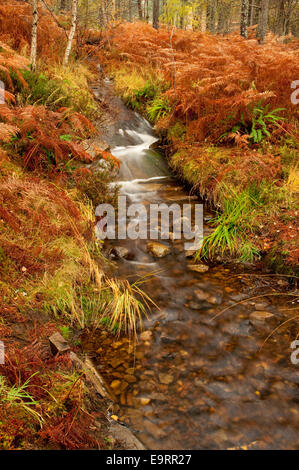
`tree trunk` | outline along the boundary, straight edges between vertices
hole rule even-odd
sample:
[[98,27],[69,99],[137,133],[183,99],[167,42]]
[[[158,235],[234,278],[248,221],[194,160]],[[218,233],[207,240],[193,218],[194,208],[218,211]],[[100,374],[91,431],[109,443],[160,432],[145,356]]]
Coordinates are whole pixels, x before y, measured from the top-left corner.
[[222,0],[218,6],[218,16],[217,29],[217,33],[219,34],[223,33],[225,24],[226,15],[224,2]]
[[258,24],[259,20],[260,10],[261,0],[253,0],[254,7],[253,8],[254,11],[253,12],[252,24],[254,25]]
[[72,44],[76,29],[77,18],[77,14],[78,0],[73,0],[72,5],[72,25],[69,33],[67,45],[63,61],[63,65],[68,65],[69,58],[71,50]]
[[265,38],[267,32],[268,20],[269,4],[269,0],[262,0],[261,5],[261,9],[260,13],[259,18],[257,33],[257,37],[259,41],[260,44],[264,44]]
[[155,29],[159,29],[159,0],[153,0],[153,26]]
[[248,18],[248,26],[252,26],[253,22],[254,5],[254,0],[249,0]]
[[142,10],[141,0],[137,0],[138,11],[139,19],[141,20],[143,19],[143,15]]
[[206,18],[207,16],[207,30],[214,34],[216,29],[216,0],[208,0],[207,7]]
[[[128,0],[128,8],[129,22],[132,22],[132,0]],[[119,13],[118,15],[120,19],[123,16],[120,13],[121,8],[120,3],[119,1]]]
[[274,28],[274,33],[280,36],[283,35],[284,27],[284,20],[285,16],[284,5],[284,0],[279,0]]
[[184,28],[185,18],[186,20],[185,16],[184,7],[185,0],[181,0],[181,3],[182,13],[180,17],[180,29],[183,29]]
[[37,36],[38,16],[38,0],[32,0],[32,13],[33,17],[32,26],[31,45],[31,49],[30,60],[32,70],[35,71],[36,69],[37,46]]
[[248,0],[242,0],[241,11],[241,15],[240,32],[241,36],[242,36],[247,39],[247,35],[248,19],[249,4]]

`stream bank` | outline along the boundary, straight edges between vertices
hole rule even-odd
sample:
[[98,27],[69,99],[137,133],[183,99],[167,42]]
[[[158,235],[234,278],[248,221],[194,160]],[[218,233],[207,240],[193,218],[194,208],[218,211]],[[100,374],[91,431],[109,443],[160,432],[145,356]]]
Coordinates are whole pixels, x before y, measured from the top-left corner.
[[[290,317],[290,309],[295,311],[296,292],[284,277],[278,278],[278,291],[274,289],[271,275],[261,276],[254,266],[230,265],[213,265],[199,273],[193,270],[180,242],[162,241],[169,253],[163,258],[155,258],[147,248],[147,240],[109,241],[109,249],[114,246],[125,248],[130,256],[119,259],[113,272],[115,276],[132,280],[150,273],[151,278],[144,288],[160,308],[151,312],[136,347],[126,338],[121,337],[117,339],[106,331],[83,335],[83,346],[96,363],[98,369],[110,386],[117,399],[112,411],[119,422],[130,428],[148,449],[223,449],[231,448],[270,449],[298,447],[299,383],[298,367],[290,362],[290,344],[296,336],[296,323],[289,323],[265,341],[274,329]],[[142,202],[147,208],[150,203],[173,202],[182,203],[192,201],[185,189],[171,174],[162,156],[149,148],[155,137],[150,125],[141,117],[126,108],[114,94],[112,85],[107,79],[104,86],[95,86],[94,91],[100,100],[105,100],[117,111],[114,123],[106,127],[105,139],[110,145],[112,154],[122,161],[120,176],[120,192],[126,195],[131,202]],[[212,215],[205,211],[206,222]]]

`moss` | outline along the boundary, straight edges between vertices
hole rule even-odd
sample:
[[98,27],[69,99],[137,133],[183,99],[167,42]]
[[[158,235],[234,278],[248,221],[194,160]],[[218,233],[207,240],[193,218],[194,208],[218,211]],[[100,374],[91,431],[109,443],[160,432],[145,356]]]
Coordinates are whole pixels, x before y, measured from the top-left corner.
[[294,272],[294,266],[286,262],[287,256],[289,252],[282,249],[281,245],[279,243],[273,247],[269,251],[264,258],[264,262],[271,271],[278,273],[292,275]]
[[40,104],[45,105],[55,110],[61,107],[68,107],[77,112],[79,112],[90,118],[95,118],[100,117],[100,111],[89,89],[88,81],[92,79],[93,75],[87,67],[81,64],[71,65],[69,67],[55,66],[48,66],[42,63],[41,67],[43,71],[39,73],[32,72],[31,70],[26,70],[22,71],[22,76],[29,87],[25,87],[16,73],[12,70],[11,75],[15,89],[15,93],[18,93],[18,100],[24,104]]
[[174,140],[178,139],[184,142],[186,134],[186,127],[182,122],[178,121],[176,121],[176,123],[168,129],[167,136],[168,139],[170,140]]

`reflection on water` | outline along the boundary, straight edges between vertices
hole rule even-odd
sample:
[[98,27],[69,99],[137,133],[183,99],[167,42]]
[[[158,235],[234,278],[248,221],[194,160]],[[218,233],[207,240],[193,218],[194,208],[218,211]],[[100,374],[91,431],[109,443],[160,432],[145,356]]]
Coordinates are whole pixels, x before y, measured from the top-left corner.
[[[273,336],[260,351],[265,338],[284,318],[281,307],[272,303],[269,296],[246,301],[252,285],[234,272],[235,268],[213,267],[203,274],[188,269],[189,262],[181,240],[164,242],[170,249],[170,255],[156,260],[146,249],[146,240],[122,240],[113,244],[127,247],[131,256],[118,261],[117,275],[132,279],[149,272],[157,272],[145,289],[160,307],[145,323],[145,328],[135,351],[126,338],[115,342],[106,331],[91,340],[99,369],[111,384],[119,400],[114,410],[121,422],[131,427],[148,448],[157,449],[290,448],[298,448],[299,442],[299,379],[298,368],[290,363],[290,343],[294,338],[287,329],[278,336]],[[120,176],[121,192],[127,195],[131,202],[142,201],[146,206],[153,202],[187,202],[189,195],[171,176],[163,157],[148,147],[156,140],[149,123],[132,113],[131,118],[112,136],[112,153],[122,161]],[[221,315],[215,316],[227,306],[234,306]]]

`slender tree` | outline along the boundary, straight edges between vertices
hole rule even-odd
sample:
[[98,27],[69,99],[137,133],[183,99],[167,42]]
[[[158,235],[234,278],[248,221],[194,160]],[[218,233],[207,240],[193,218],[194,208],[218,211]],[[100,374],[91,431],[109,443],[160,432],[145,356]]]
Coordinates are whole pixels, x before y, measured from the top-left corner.
[[138,14],[140,20],[144,19],[143,18],[143,16],[142,7],[141,0],[137,0]]
[[269,4],[269,0],[262,0],[261,3],[261,7],[257,31],[257,37],[259,41],[260,44],[264,44],[265,38],[267,32],[268,22]]
[[252,26],[253,25],[254,11],[255,6],[254,3],[255,0],[249,0],[248,18],[248,26]]
[[216,29],[216,12],[217,0],[208,0],[207,5],[206,15],[207,21],[207,30],[214,34]]
[[242,36],[247,39],[247,33],[248,21],[249,1],[247,0],[242,0],[241,9],[241,13],[240,32],[241,36]]
[[160,28],[159,27],[159,0],[153,0],[153,27],[156,29]]
[[32,0],[32,15],[33,19],[32,24],[31,45],[30,61],[32,70],[35,71],[36,69],[37,46],[37,37],[38,17],[38,0]]
[[63,65],[67,65],[68,63],[72,45],[72,42],[75,34],[77,21],[77,16],[78,0],[73,0],[72,3],[72,23],[68,38],[67,45],[63,61]]

